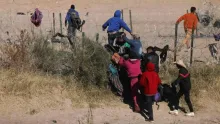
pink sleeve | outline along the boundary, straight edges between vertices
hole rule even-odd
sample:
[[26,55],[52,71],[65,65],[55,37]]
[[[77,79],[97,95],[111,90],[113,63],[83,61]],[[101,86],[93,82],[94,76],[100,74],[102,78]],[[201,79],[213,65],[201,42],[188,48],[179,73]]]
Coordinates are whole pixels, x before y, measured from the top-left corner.
[[120,57],[119,63],[117,63],[121,66],[124,66],[125,65],[124,61],[126,61],[122,58],[124,57]]

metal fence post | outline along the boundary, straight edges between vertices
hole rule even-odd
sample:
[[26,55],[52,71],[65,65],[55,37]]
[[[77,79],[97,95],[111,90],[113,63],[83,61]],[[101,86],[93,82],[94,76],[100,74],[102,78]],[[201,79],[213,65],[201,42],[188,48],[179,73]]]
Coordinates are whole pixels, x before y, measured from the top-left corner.
[[55,13],[53,13],[53,35],[55,35]]
[[193,60],[193,53],[194,39],[194,26],[192,30],[191,41],[191,46],[190,59],[190,66],[192,66]]
[[175,34],[174,47],[174,61],[176,61],[176,57],[177,49],[177,42],[178,28],[178,24],[175,24]]

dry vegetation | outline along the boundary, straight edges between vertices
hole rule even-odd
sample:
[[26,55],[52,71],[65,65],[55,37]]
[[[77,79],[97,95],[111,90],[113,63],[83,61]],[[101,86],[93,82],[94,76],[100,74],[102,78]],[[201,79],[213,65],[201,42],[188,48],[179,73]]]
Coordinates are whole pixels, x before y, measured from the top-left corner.
[[[0,63],[2,68],[0,70],[0,87],[1,101],[0,106],[6,106],[1,108],[1,111],[6,113],[11,111],[6,107],[11,107],[15,112],[18,108],[30,113],[37,112],[45,108],[60,106],[68,106],[81,107],[88,106],[92,107],[109,105],[114,106],[118,105],[120,102],[119,98],[115,97],[106,87],[108,82],[107,77],[107,66],[109,62],[109,54],[105,51],[101,45],[88,39],[83,39],[83,50],[79,41],[76,45],[78,45],[75,50],[70,49],[66,50],[56,50],[51,47],[49,42],[46,41],[49,39],[41,37],[33,39],[28,36],[26,32],[23,37],[20,37],[16,43],[4,43],[1,47],[1,56]],[[210,100],[214,102],[220,102],[220,81],[219,76],[220,68],[218,65],[214,66],[208,66],[200,65],[190,68],[192,80],[192,98],[197,110],[201,107],[207,106],[206,102]],[[161,66],[161,74],[162,80],[166,83],[170,83],[177,75],[177,71],[174,65],[168,64]]]

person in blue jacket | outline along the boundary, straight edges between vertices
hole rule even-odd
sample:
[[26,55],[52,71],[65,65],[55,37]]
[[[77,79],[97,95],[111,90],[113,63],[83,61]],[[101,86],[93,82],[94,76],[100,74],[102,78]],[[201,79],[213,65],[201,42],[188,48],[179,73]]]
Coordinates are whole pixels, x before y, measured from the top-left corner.
[[124,41],[130,45],[130,54],[131,52],[134,56],[133,55],[131,59],[141,59],[142,57],[142,44],[140,40],[140,35],[139,37],[136,33],[136,35],[132,35],[133,37],[133,39],[128,39],[124,33],[122,36]]
[[66,15],[65,20],[65,25],[66,27],[68,23],[68,30],[67,28],[68,34],[68,39],[71,45],[73,45],[73,41],[75,37],[76,33],[76,29],[77,29],[74,25],[71,18],[71,13],[75,13],[78,18],[77,23],[79,23],[80,25],[81,21],[79,15],[79,14],[75,9],[75,5],[71,5],[71,6]]
[[108,43],[111,45],[113,45],[114,41],[117,36],[120,29],[123,28],[127,31],[132,35],[132,31],[131,30],[127,25],[121,18],[121,12],[120,10],[116,10],[114,14],[114,17],[113,17],[108,20],[102,25],[103,31],[105,31],[105,30],[108,26],[107,34],[108,32]]

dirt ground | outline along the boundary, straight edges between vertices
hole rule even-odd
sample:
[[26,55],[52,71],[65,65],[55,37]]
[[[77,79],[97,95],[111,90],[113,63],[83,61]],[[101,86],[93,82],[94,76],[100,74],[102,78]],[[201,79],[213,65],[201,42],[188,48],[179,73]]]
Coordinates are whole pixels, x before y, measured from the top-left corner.
[[[133,32],[140,34],[144,47],[151,45],[163,46],[167,44],[173,46],[174,38],[174,25],[176,20],[192,6],[199,8],[202,7],[203,1],[201,0],[73,0],[16,0],[0,0],[0,11],[1,15],[0,20],[0,40],[4,41],[8,38],[16,38],[21,29],[25,29],[29,32],[34,32],[35,35],[40,33],[46,35],[51,33],[52,25],[52,13],[56,12],[56,31],[60,31],[58,13],[62,13],[62,18],[64,19],[66,13],[71,4],[75,4],[77,9],[80,13],[81,18],[86,20],[86,23],[83,29],[87,36],[94,38],[96,33],[100,33],[100,42],[106,42],[107,37],[106,32],[102,32],[101,26],[108,18],[113,16],[114,11],[117,9],[123,9],[124,11],[125,21],[129,24],[129,10],[132,10]],[[55,123],[62,124],[88,124],[86,123],[95,124],[141,124],[146,123],[141,115],[133,112],[125,105],[121,108],[94,108],[89,113],[87,108],[63,109],[45,110],[35,114],[13,113],[9,115],[0,116],[0,124],[51,124]],[[178,116],[172,116],[168,114],[168,108],[165,104],[161,104],[160,110],[155,110],[155,124],[220,124],[219,112],[215,110],[215,108],[208,110],[210,111],[203,110],[196,112],[196,116],[193,118],[184,117],[183,112]],[[195,41],[196,48],[195,49],[195,59],[200,59],[204,61],[211,60],[207,45],[214,42],[214,38],[197,38]],[[37,7],[43,12],[44,16],[42,24],[40,28],[35,28],[30,22],[30,13]],[[180,59],[184,55],[188,61],[189,53],[184,53],[179,56]],[[211,0],[212,3],[217,6],[220,2],[219,0]],[[22,15],[16,15],[17,12],[21,12],[28,13],[28,15],[20,16]],[[183,33],[182,22],[179,27],[179,34]],[[67,30],[64,26],[64,20],[62,20],[64,34]],[[9,36],[6,35],[6,31],[10,32]],[[165,37],[158,37],[159,34]],[[9,107],[7,111],[12,111]],[[79,37],[81,34],[79,31],[78,33]],[[179,42],[181,41],[181,37],[179,37]],[[85,15],[88,11],[88,16]]]
[[[5,116],[0,117],[0,123],[3,124],[56,124],[54,123],[61,124],[143,124],[147,123],[142,115],[138,113],[134,113],[127,107],[129,106],[124,105],[123,107],[111,108],[111,107],[89,108],[85,108],[81,109],[77,108],[73,109],[65,109],[45,110],[43,111],[32,115],[28,114],[22,114],[14,113],[10,116]],[[177,116],[169,115],[168,112],[169,111],[167,105],[164,103],[160,103],[160,107],[157,111],[156,106],[154,106],[154,112],[155,124],[219,124],[220,122],[219,112],[215,111],[197,111],[195,117],[188,117],[184,116],[184,113],[182,112]]]

